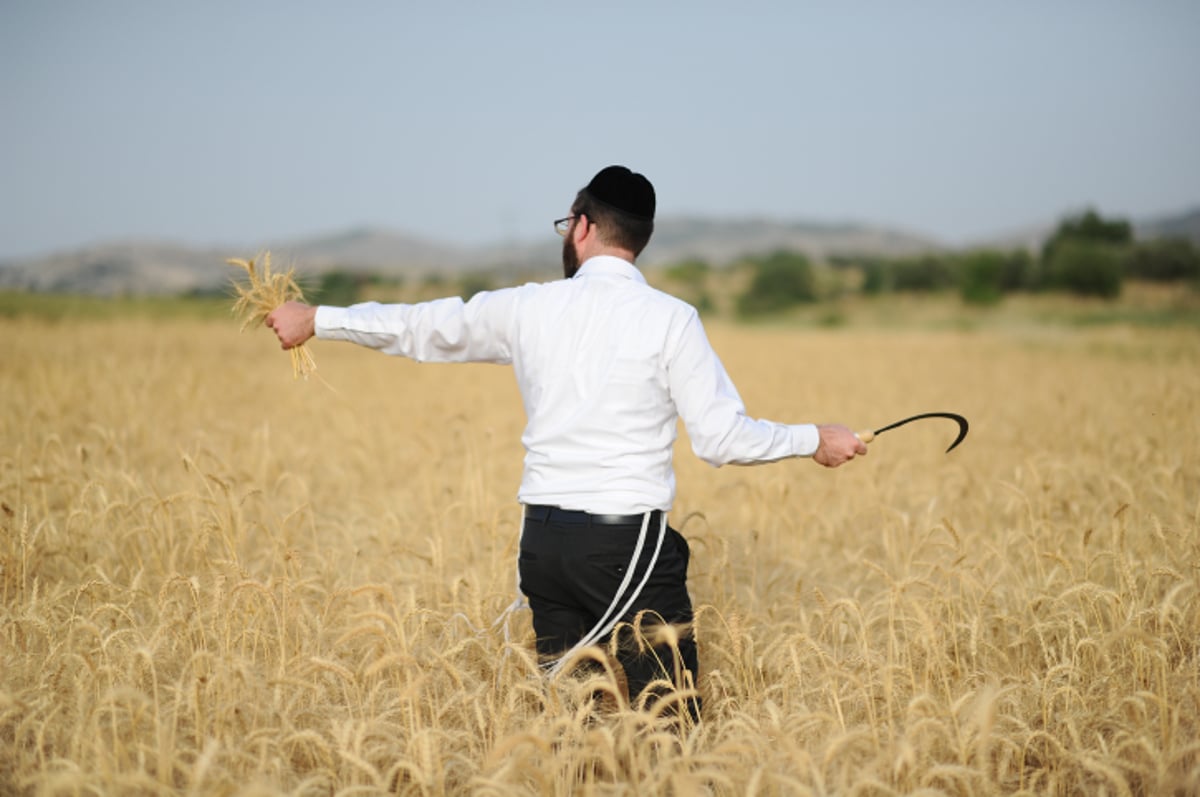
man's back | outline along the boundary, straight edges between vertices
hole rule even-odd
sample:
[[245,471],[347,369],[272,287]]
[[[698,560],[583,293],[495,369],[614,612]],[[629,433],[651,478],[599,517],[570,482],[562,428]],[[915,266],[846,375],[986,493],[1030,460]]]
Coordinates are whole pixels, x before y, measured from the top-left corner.
[[546,504],[595,512],[639,512],[669,506],[675,488],[670,455],[676,435],[676,409],[671,394],[668,367],[681,334],[696,315],[690,306],[648,286],[637,268],[617,258],[605,257],[590,259],[573,279],[550,283],[524,293],[517,308],[512,360],[529,421],[522,439],[527,451],[520,500],[528,504]]

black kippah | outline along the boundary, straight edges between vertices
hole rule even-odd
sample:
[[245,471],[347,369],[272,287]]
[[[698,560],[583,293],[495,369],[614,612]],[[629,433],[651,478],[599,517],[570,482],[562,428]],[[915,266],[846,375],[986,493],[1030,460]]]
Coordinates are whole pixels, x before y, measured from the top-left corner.
[[600,170],[586,187],[586,191],[595,199],[601,203],[640,219],[653,220],[656,208],[656,199],[654,189],[649,180],[642,175],[631,171],[628,167],[613,165]]

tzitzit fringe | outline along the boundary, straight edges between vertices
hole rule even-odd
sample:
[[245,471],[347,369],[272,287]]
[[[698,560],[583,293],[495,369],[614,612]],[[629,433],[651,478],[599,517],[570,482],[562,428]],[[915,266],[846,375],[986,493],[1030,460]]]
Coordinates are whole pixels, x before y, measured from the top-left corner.
[[638,540],[624,578],[606,611],[589,633],[579,640],[576,644],[553,663],[546,665],[549,677],[555,677],[577,652],[595,643],[611,631],[621,617],[627,613],[637,599],[654,570],[658,559],[667,526],[666,512],[661,513],[659,533],[652,557],[641,580],[620,610],[614,613],[614,609],[622,599],[628,587],[645,544],[650,519],[653,511],[644,513]]
[[[653,511],[644,513],[637,543],[624,577],[605,612],[595,626],[573,646],[556,660],[543,665],[549,677],[557,676],[576,653],[603,638],[629,610],[640,594],[653,572],[660,554],[667,526],[667,512],[661,513],[660,525],[653,555],[641,580],[626,600],[620,611],[613,612],[628,590],[638,561],[645,546],[650,519]],[[497,617],[492,626],[493,630],[501,625],[505,642],[511,642],[508,621],[512,613],[526,607],[528,603],[520,589],[519,558],[520,545],[518,544],[517,560],[514,564],[516,572],[516,599]],[[520,525],[522,535],[525,527],[525,507],[522,503],[522,515]]]
[[514,590],[517,597],[497,618],[492,625],[493,630],[502,625],[503,636],[507,647],[511,640],[508,621],[512,613],[526,607],[528,602],[520,588],[519,562],[520,556],[520,539],[523,534],[525,523],[526,509],[525,505],[521,503],[521,512],[516,559],[514,563],[515,585]]

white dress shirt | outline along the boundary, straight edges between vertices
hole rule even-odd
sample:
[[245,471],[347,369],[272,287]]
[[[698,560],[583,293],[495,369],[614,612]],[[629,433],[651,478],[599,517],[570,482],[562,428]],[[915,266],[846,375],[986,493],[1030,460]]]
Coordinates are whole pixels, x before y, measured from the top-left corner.
[[815,424],[788,425],[747,417],[743,402],[708,341],[695,308],[650,286],[633,263],[604,255],[585,261],[574,278],[478,293],[465,303],[456,297],[409,305],[365,303],[343,308],[320,306],[315,314],[317,338],[343,340],[424,362],[487,362],[513,365],[528,419],[522,439],[526,453],[518,500],[528,505],[543,504],[596,513],[640,513],[655,509],[670,510],[675,492],[672,452],[678,417],[684,421],[695,454],[712,465],[760,463],[815,453],[819,439]]

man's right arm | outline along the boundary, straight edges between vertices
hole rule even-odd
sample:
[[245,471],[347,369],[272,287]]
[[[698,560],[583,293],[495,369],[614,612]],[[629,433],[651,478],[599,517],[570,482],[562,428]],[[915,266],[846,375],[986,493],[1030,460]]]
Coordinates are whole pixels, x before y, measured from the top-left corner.
[[297,301],[289,301],[270,313],[265,320],[266,325],[274,331],[284,349],[290,349],[302,345],[315,334],[315,319],[317,308]]
[[507,363],[511,361],[510,343],[515,324],[516,306],[521,289],[512,288],[476,294],[468,303],[453,297],[414,304],[384,304],[368,302],[344,308],[328,306],[314,307],[291,301],[269,315],[266,322],[274,331],[285,349],[300,345],[315,335],[322,339],[348,341],[384,352],[424,362],[482,362]]

